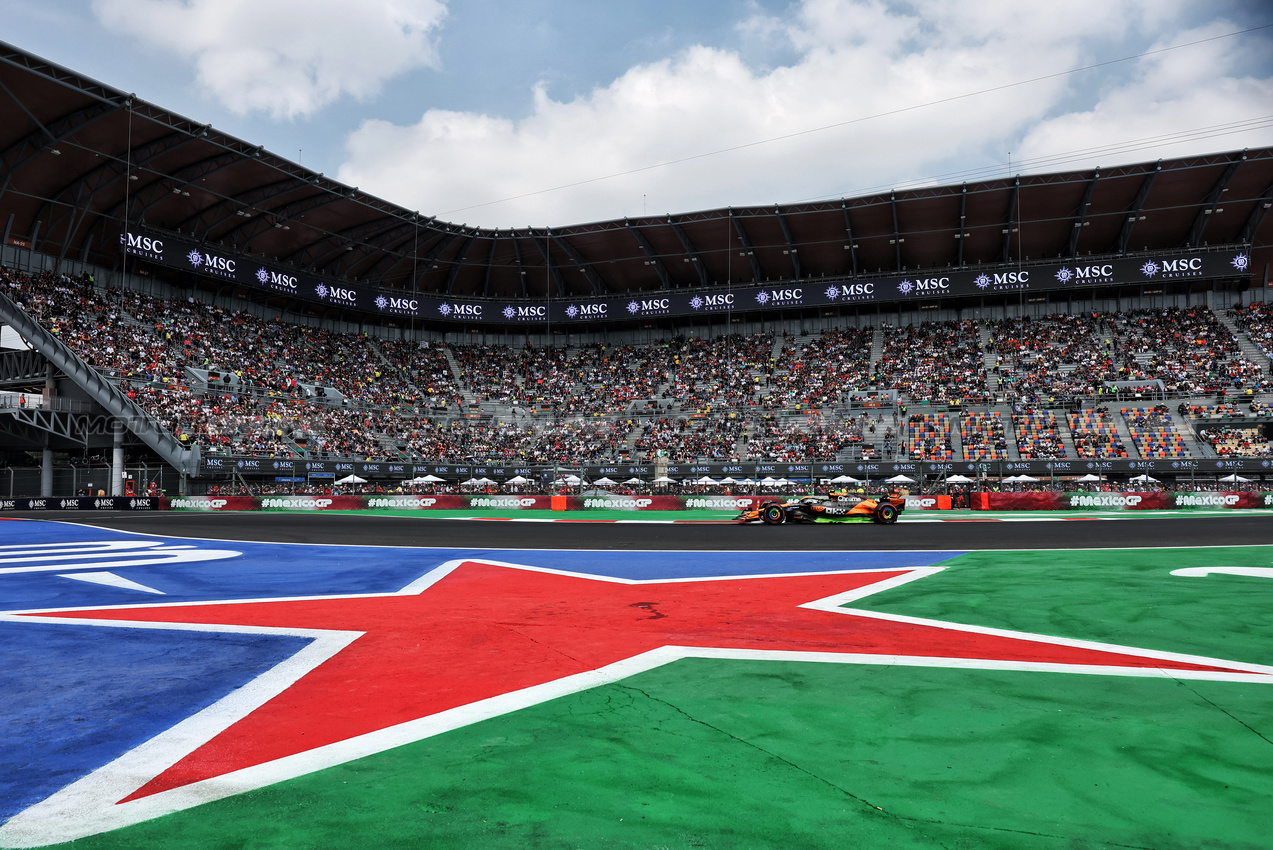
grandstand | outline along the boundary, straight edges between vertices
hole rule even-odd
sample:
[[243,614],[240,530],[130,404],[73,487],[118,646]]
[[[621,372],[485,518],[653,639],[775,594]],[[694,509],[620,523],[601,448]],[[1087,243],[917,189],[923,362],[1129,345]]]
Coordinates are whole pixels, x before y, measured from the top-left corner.
[[[1273,313],[1266,302],[1272,149],[913,191],[820,204],[744,209],[526,231],[484,231],[423,218],[234,139],[9,48],[0,59],[0,78],[28,110],[5,106],[0,140],[11,189],[0,197],[5,220],[0,316],[8,347],[0,356],[0,448],[9,467],[36,470],[21,490],[78,489],[81,466],[116,488],[127,465],[174,492],[328,486],[338,472],[368,473],[371,487],[390,489],[427,470],[451,486],[482,468],[555,477],[561,467],[592,474],[621,469],[647,487],[658,474],[764,474],[777,463],[799,480],[910,471],[930,482],[952,473],[1082,474],[1093,461],[1117,475],[1150,468],[1174,475],[1241,469],[1262,476],[1268,467],[1231,464],[1269,456],[1264,424],[1273,422]],[[72,135],[84,111],[95,111],[97,134],[50,157],[38,121]],[[97,178],[107,187],[78,203],[79,189]],[[219,162],[216,185],[201,185],[212,161]],[[1032,219],[1020,219],[1021,196],[1029,194]],[[100,174],[103,162],[133,165]],[[119,132],[131,116],[135,139]]]

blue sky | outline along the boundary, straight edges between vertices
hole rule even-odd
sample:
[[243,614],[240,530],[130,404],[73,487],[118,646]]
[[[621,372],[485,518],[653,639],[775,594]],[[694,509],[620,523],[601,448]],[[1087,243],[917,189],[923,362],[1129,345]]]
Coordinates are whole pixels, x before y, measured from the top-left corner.
[[[1014,0],[796,0],[789,2],[524,0],[14,0],[5,0],[4,40],[408,207],[449,220],[498,227],[572,223],[736,205],[784,203],[1005,173],[1010,150],[1016,171],[1050,171],[1273,144],[1273,28],[1226,38],[1227,33],[1273,23],[1273,3],[1175,0],[1077,0],[1025,3]],[[1060,72],[1194,42],[1200,43],[1072,74]]]

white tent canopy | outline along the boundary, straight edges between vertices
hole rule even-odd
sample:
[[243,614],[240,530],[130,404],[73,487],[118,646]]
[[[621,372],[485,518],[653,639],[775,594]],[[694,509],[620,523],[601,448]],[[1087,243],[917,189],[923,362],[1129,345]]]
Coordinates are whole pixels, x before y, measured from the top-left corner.
[[445,481],[446,479],[430,474],[414,480],[421,483],[440,483]]
[[842,474],[830,480],[834,484],[851,483],[862,483],[862,481],[846,474]]
[[1147,474],[1142,474],[1137,476],[1132,477],[1129,481],[1136,483],[1147,483],[1151,482],[1158,483],[1159,480]]
[[618,483],[606,477],[601,478],[597,479],[592,482],[594,485],[607,486],[612,486]]
[[956,475],[951,475],[946,478],[947,483],[963,484],[968,483],[973,483],[974,479],[969,478],[960,474],[954,474]]
[[915,483],[915,479],[900,474],[890,478],[886,479],[886,483],[894,484],[895,483]]
[[667,476],[661,476],[654,479],[654,483],[659,484],[666,484],[677,483],[674,479]]
[[640,484],[644,483],[643,480],[637,477],[632,477],[622,482],[623,484],[630,485]]
[[1228,482],[1232,483],[1241,482],[1248,482],[1251,480],[1235,473],[1217,479],[1222,482]]
[[334,482],[335,485],[358,484],[367,483],[367,479],[362,478],[356,475],[352,474]]
[[497,482],[487,477],[483,477],[476,480],[475,484],[479,485],[484,486],[496,484]]
[[1078,482],[1083,483],[1087,483],[1098,482],[1103,480],[1100,476],[1090,473],[1088,473],[1077,479]]
[[462,482],[460,486],[475,486],[479,483],[477,478],[471,478]]
[[700,485],[715,485],[720,483],[713,479],[709,476],[705,475],[697,480],[693,483]]
[[504,483],[507,485],[520,485],[529,483],[529,479],[519,475],[509,479]]

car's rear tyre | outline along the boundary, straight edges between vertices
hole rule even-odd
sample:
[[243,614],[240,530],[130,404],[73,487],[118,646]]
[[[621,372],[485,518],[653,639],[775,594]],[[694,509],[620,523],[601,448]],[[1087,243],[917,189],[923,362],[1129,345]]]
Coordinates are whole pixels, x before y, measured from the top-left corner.
[[878,505],[874,514],[874,521],[881,524],[892,524],[897,522],[898,516],[898,511],[896,507],[889,503],[885,502]]
[[761,511],[761,519],[765,524],[778,525],[784,522],[786,517],[782,507],[776,504],[770,504],[763,507]]

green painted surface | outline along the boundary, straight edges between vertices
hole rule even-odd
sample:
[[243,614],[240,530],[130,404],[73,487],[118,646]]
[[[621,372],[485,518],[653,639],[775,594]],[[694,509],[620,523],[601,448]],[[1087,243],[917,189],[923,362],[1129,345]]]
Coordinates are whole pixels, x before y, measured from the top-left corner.
[[[1065,848],[1269,848],[1273,841],[1273,685],[1035,673],[814,664],[689,660],[272,787],[73,844],[74,848],[343,848],[363,847],[442,848]],[[1074,554],[1019,552],[977,553],[954,559],[942,573],[863,600],[860,606],[961,622],[1265,663],[1273,654],[1273,580],[1236,576],[1172,577],[1169,570],[1187,566],[1273,564],[1273,546],[1181,550],[1131,550]]]

